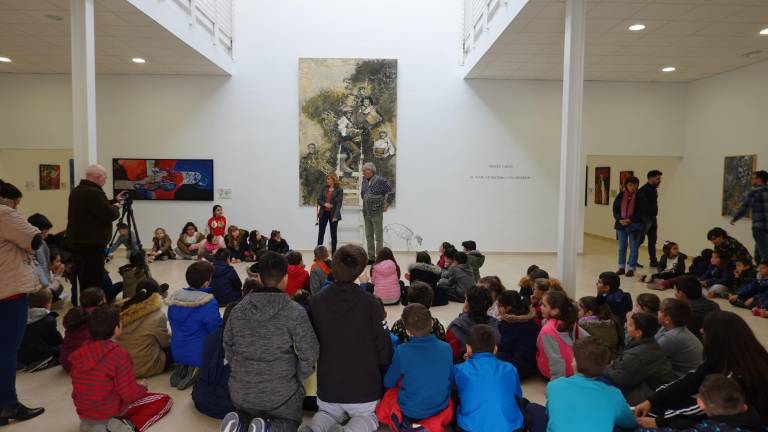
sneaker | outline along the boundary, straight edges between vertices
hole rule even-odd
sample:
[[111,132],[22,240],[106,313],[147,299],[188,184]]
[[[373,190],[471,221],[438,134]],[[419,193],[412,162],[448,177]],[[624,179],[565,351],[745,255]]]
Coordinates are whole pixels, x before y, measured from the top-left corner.
[[653,268],[657,268],[659,264],[658,261],[651,261],[649,264],[649,266]]
[[620,276],[625,274],[625,269],[623,268],[621,268],[615,273]]
[[644,268],[644,267],[643,265],[638,263],[637,266],[637,268]]
[[58,365],[58,359],[54,358],[53,356],[49,356],[49,357],[40,361],[29,364],[27,366],[24,370],[27,372],[31,373],[39,371],[53,367]]
[[129,420],[113,417],[108,420],[106,428],[107,432],[136,432],[136,428]]
[[199,374],[199,368],[195,368],[189,367],[188,372],[184,377],[183,376],[176,387],[177,389],[181,390],[185,390],[193,385],[197,379]]
[[269,423],[265,420],[261,418],[257,417],[252,420],[249,425],[247,432],[267,432],[270,430]]
[[184,365],[176,365],[173,373],[170,378],[170,383],[172,387],[178,387],[180,381],[187,375],[189,367]]
[[625,273],[626,277],[634,277],[634,270],[627,270],[629,271],[625,271],[627,272]]
[[236,412],[231,412],[226,415],[222,421],[220,428],[220,432],[240,432],[241,428],[241,420],[240,415]]

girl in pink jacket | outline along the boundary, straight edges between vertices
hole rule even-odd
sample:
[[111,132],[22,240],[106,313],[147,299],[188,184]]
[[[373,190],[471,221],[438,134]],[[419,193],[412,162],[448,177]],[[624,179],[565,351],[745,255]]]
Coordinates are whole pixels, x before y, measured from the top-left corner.
[[380,250],[374,263],[371,269],[371,281],[374,285],[374,295],[380,298],[385,304],[389,305],[398,303],[401,295],[400,280],[400,269],[396,262],[392,250],[385,247]]
[[546,377],[551,380],[561,377],[569,377],[575,373],[573,366],[574,356],[572,346],[577,339],[589,336],[590,335],[577,325],[578,315],[578,309],[565,293],[554,291],[548,291],[543,298],[541,309],[543,317],[546,320],[539,334],[537,341],[537,353],[536,358],[539,371]]

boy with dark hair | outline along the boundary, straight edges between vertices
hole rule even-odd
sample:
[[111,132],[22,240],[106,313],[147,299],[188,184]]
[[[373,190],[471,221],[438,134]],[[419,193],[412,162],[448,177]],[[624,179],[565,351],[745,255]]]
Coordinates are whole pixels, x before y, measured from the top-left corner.
[[512,364],[498,360],[495,356],[497,349],[497,340],[493,330],[490,326],[482,324],[471,328],[467,345],[467,361],[454,366],[454,379],[460,401],[456,413],[456,420],[459,427],[466,431],[515,431],[523,427],[523,416],[516,400],[523,396],[517,371]]
[[409,343],[398,345],[390,366],[384,378],[384,384],[388,389],[376,411],[380,422],[397,430],[404,428],[423,427],[429,430],[443,430],[453,419],[453,409],[450,399],[452,364],[452,351],[448,344],[439,340],[432,334],[433,320],[427,307],[418,303],[412,303],[404,308],[401,318],[411,339]]
[[303,308],[286,296],[289,266],[284,256],[274,252],[266,252],[260,258],[260,268],[263,287],[256,287],[235,306],[225,327],[223,343],[226,358],[231,366],[229,385],[231,398],[236,410],[226,415],[220,429],[225,432],[242,430],[248,424],[248,432],[295,432],[303,420],[302,406],[305,395],[303,381],[313,373],[319,350],[318,342],[308,317]]
[[474,274],[475,282],[479,281],[481,277],[480,273],[480,269],[483,265],[485,261],[485,256],[481,252],[477,250],[476,242],[471,240],[466,241],[462,242],[462,246],[467,256],[467,262],[472,269]]
[[753,257],[743,244],[731,236],[723,229],[719,227],[715,227],[708,231],[707,238],[714,246],[714,251],[728,257],[740,257],[752,261]]
[[701,342],[686,326],[690,319],[692,312],[689,304],[681,300],[673,298],[663,300],[658,316],[661,327],[654,337],[665,356],[670,360],[675,378],[680,378],[689,372],[696,369],[703,361],[703,346]]
[[[408,294],[408,304],[420,304],[424,306],[428,309],[431,307],[433,300],[433,292],[430,286],[423,282],[413,282],[407,290]],[[405,323],[402,318],[396,321],[393,325],[391,331],[397,338],[400,344],[409,341],[411,338],[407,331]],[[445,329],[438,319],[433,317],[432,320],[432,329],[431,333],[440,340],[445,341],[446,339]]]
[[49,368],[58,365],[59,352],[64,339],[57,329],[57,314],[50,311],[52,303],[52,293],[48,288],[44,287],[27,295],[29,308],[25,333],[17,356],[19,363],[25,365],[26,372],[33,372]]
[[631,311],[633,307],[632,297],[631,294],[624,292],[620,287],[621,280],[617,273],[613,272],[604,272],[600,274],[596,285],[597,293],[596,297],[598,305],[607,304],[616,317],[623,326],[626,321],[627,313]]
[[120,312],[117,307],[109,305],[97,307],[89,316],[87,325],[92,339],[87,342],[71,355],[72,365],[71,375],[73,388],[72,396],[80,421],[80,432],[143,432],[161,418],[170,410],[173,401],[168,395],[148,392],[147,387],[136,382],[130,354],[113,340],[120,334]]
[[63,293],[64,286],[61,278],[55,277],[51,271],[51,253],[48,244],[46,240],[50,230],[53,226],[49,219],[45,216],[39,213],[34,213],[27,220],[30,224],[40,230],[40,234],[43,240],[40,247],[34,252],[35,262],[35,269],[38,280],[42,286],[48,288],[53,293],[53,301],[66,300],[69,296]]
[[331,272],[333,266],[328,249],[325,246],[321,245],[314,248],[314,258],[315,258],[310,270],[310,275],[309,290],[312,295],[319,293]]
[[443,289],[447,291],[450,300],[456,302],[463,303],[469,290],[475,285],[475,277],[472,269],[467,263],[467,254],[463,252],[459,252],[454,249],[450,249],[445,252],[446,263],[447,269],[442,272],[440,281],[437,283],[438,289]]
[[704,320],[709,313],[720,310],[719,304],[703,296],[700,282],[695,276],[689,275],[685,275],[675,279],[675,298],[685,301],[690,305],[692,313],[687,325],[688,328],[697,338],[702,339],[701,331]]
[[658,388],[674,380],[675,376],[670,362],[654,338],[659,329],[658,317],[645,313],[636,313],[631,315],[627,323],[627,333],[631,339],[620,356],[611,365],[605,372],[605,376],[617,387],[621,390],[630,406],[643,402]]
[[364,248],[354,245],[345,245],[337,250],[333,258],[334,265],[332,271],[336,282],[311,298],[310,317],[321,347],[318,365],[318,385],[317,400],[319,409],[308,426],[302,426],[299,431],[325,432],[338,429],[342,423],[347,422],[345,430],[371,432],[379,428],[375,411],[383,386],[382,377],[389,365],[393,353],[388,332],[382,325],[384,315],[378,301],[354,282],[367,266],[368,258]]
[[738,257],[733,260],[734,268],[734,277],[733,292],[737,292],[752,283],[757,277],[757,270],[751,261],[741,257]]
[[242,282],[235,268],[229,263],[230,253],[226,248],[221,248],[215,254],[215,259],[213,263],[214,272],[210,284],[211,292],[221,308],[231,303],[239,301],[242,297]]
[[288,296],[291,297],[300,290],[306,290],[310,289],[310,276],[304,266],[302,252],[294,251],[290,251],[286,256],[288,267],[288,273],[287,286],[285,291]]
[[577,339],[573,346],[575,375],[551,381],[546,387],[547,405],[549,417],[548,431],[556,432],[567,431],[583,431],[612,430],[616,427],[631,429],[637,426],[635,417],[620,391],[616,388],[596,379],[602,376],[607,367],[611,357],[610,348],[598,339],[591,337]]
[[115,225],[118,232],[117,237],[107,250],[107,261],[111,260],[116,249],[117,249],[121,246],[125,246],[126,250],[126,256],[129,257],[132,253],[140,250],[138,243],[138,239],[135,233],[131,234],[129,226],[123,222],[119,222]]
[[171,346],[173,359],[177,364],[177,368],[171,376],[171,386],[183,390],[193,385],[202,364],[203,343],[209,335],[221,325],[222,320],[219,314],[219,304],[211,293],[209,287],[214,271],[213,265],[206,261],[198,261],[191,264],[186,271],[186,279],[189,287],[175,292],[166,302],[168,306],[168,318],[172,332]]
[[745,308],[757,308],[764,309],[768,304],[768,260],[760,263],[758,267],[760,278],[757,278],[748,285],[744,287],[735,294],[729,297],[730,303],[735,306]]

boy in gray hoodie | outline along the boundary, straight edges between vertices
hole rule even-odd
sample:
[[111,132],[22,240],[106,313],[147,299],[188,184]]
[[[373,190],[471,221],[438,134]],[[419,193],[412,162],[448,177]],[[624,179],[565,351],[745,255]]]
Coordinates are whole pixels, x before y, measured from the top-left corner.
[[258,287],[244,297],[232,311],[224,331],[223,345],[226,359],[232,368],[229,383],[231,399],[237,411],[228,414],[224,419],[221,427],[221,431],[280,432],[295,432],[302,422],[303,415],[302,406],[305,395],[303,381],[312,374],[319,355],[319,345],[312,326],[304,309],[286,295],[288,265],[284,256],[274,252],[266,252],[261,257],[259,263],[262,287]]
[[475,285],[475,280],[473,271],[467,262],[468,258],[466,253],[453,250],[448,250],[445,254],[447,269],[442,272],[441,278],[437,285],[440,288],[447,290],[448,296],[451,301],[463,303],[469,290]]

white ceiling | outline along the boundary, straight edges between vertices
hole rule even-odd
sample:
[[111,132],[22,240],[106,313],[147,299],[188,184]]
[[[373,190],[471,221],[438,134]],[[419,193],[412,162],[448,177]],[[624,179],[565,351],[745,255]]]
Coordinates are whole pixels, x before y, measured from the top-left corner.
[[[95,28],[96,72],[107,74],[175,74],[198,75],[228,75],[224,71],[125,0],[95,0]],[[69,0],[0,0],[0,56],[12,58],[12,63],[0,63],[0,73],[70,73]],[[136,64],[130,60],[135,57],[146,58],[147,64]],[[52,20],[45,15],[64,18],[59,21]]]
[[[585,62],[585,80],[645,81],[692,81],[731,70],[768,59],[768,35],[760,35],[758,31],[768,27],[768,0],[589,0],[588,5]],[[564,13],[565,3],[561,0],[531,0],[470,72],[467,78],[510,79],[534,79],[557,80],[562,79]],[[631,33],[627,27],[637,23],[646,24],[646,30]],[[660,72],[663,66],[675,66],[677,71],[670,73]],[[763,51],[746,58],[744,54],[754,51]]]

